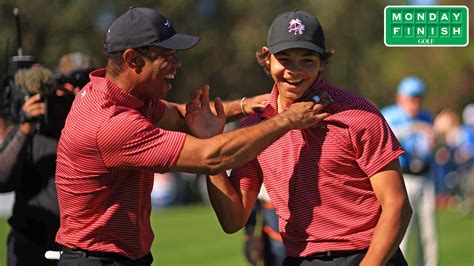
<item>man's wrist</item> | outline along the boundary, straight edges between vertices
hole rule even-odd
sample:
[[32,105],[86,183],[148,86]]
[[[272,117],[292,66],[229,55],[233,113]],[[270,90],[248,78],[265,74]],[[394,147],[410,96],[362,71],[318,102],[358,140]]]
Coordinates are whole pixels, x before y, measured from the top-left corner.
[[246,97],[242,97],[241,101],[240,102],[240,106],[241,112],[244,116],[248,116],[248,114],[245,110],[245,107],[244,107],[246,99],[248,98]]
[[277,127],[281,128],[286,131],[288,131],[292,129],[291,124],[291,122],[282,112],[271,119],[272,120],[276,123]]

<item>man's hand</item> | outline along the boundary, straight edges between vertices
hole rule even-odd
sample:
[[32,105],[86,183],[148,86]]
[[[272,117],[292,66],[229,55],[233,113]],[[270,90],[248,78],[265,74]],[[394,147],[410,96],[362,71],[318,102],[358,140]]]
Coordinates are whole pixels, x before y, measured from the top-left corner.
[[38,118],[44,115],[46,110],[44,102],[40,102],[41,98],[40,94],[36,94],[28,99],[23,105],[22,107],[22,111],[24,112],[27,117],[33,118],[34,121],[25,122],[20,125],[20,129],[22,133],[26,135],[34,133],[36,128],[36,124],[38,119],[34,119],[34,118]]
[[324,108],[332,102],[332,101],[326,98],[322,98],[317,104],[312,101],[300,102],[296,102],[291,104],[289,108],[280,114],[281,117],[288,120],[290,129],[301,129],[311,127],[316,125],[330,115],[329,113],[320,113]]
[[186,110],[185,121],[187,126],[191,132],[192,135],[199,138],[208,138],[216,135],[222,133],[226,122],[226,118],[223,105],[221,100],[218,96],[214,101],[214,107],[216,111],[216,115],[213,114],[209,105],[209,87],[207,84],[203,89],[196,92],[192,101],[186,104]]
[[256,96],[249,98],[243,98],[242,101],[242,110],[244,113],[244,115],[249,115],[255,113],[262,113],[265,109],[266,105],[265,102],[269,95],[270,94],[264,94]]

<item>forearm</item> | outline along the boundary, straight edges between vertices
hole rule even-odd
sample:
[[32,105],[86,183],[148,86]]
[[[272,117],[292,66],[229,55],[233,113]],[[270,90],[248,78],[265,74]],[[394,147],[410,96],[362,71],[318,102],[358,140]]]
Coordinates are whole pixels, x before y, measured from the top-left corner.
[[[19,156],[24,145],[26,141],[27,136],[17,129],[13,138],[9,141],[5,147],[0,153],[0,191],[4,192],[14,190],[14,185],[17,181],[19,175],[18,170],[22,168],[17,166],[23,160],[20,160]],[[14,170],[17,169],[17,171]]]
[[244,226],[248,218],[243,204],[241,195],[235,190],[226,174],[220,174],[216,175],[207,175],[207,187],[210,200],[213,208],[224,231],[230,234],[238,231]]
[[409,223],[411,216],[411,209],[407,201],[390,208],[383,209],[378,222],[375,228],[371,243],[367,253],[362,261],[360,265],[385,265],[389,259],[393,256],[403,238]]
[[239,129],[216,136],[207,140],[209,144],[205,147],[208,147],[208,151],[207,160],[214,170],[214,173],[223,171],[227,169],[231,169],[249,161],[254,158],[266,148],[285,134],[289,129],[289,122],[281,116],[277,116],[258,124],[250,127],[248,127]]
[[[245,116],[244,111],[244,106],[241,105],[245,103],[244,101],[243,103],[241,99],[237,100],[227,102],[223,102],[224,107],[224,111],[227,119],[227,122],[231,122],[242,118]],[[214,106],[215,105],[211,104],[211,108],[215,114]]]

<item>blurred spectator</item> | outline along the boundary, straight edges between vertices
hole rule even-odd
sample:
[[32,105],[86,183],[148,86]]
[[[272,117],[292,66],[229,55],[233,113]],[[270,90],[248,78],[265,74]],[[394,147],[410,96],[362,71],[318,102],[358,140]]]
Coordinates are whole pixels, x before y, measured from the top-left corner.
[[60,59],[57,68],[58,75],[57,76],[58,85],[63,89],[58,91],[59,95],[61,91],[77,93],[89,80],[89,73],[97,67],[91,57],[85,54],[78,52],[74,52],[63,55]]
[[69,53],[62,56],[59,61],[57,71],[62,74],[67,75],[68,75],[75,71],[83,69],[92,69],[96,68],[95,62],[93,60],[90,56],[83,53],[77,52],[72,52],[74,53]]
[[466,106],[463,111],[463,123],[461,127],[461,134],[459,147],[455,156],[459,167],[458,171],[460,175],[461,184],[460,185],[462,195],[460,207],[466,213],[472,213],[474,209],[474,102]]
[[417,245],[418,265],[424,265],[433,266],[438,264],[438,247],[435,217],[435,199],[434,184],[429,174],[431,164],[434,145],[434,135],[432,127],[433,119],[430,113],[426,110],[422,109],[422,102],[425,91],[425,84],[420,78],[413,76],[408,76],[399,83],[396,104],[383,108],[381,111],[406,152],[400,158],[400,162],[408,195],[414,214],[404,238],[400,246],[405,256],[407,252],[407,243],[414,224],[418,225],[419,237],[415,238],[420,242]]
[[2,167],[0,171],[0,192],[15,191],[15,201],[12,214],[8,221],[11,227],[7,243],[7,265],[53,265],[58,264],[44,259],[44,252],[49,249],[57,249],[58,245],[54,241],[55,234],[59,226],[59,215],[54,182],[55,162],[55,156],[57,144],[57,140],[39,133],[39,126],[44,124],[46,112],[44,88],[54,88],[54,79],[52,71],[39,66],[35,66],[30,69],[23,69],[18,71],[15,76],[15,87],[11,87],[12,95],[25,91],[30,94],[36,94],[25,101],[18,116],[20,120],[19,124],[14,124],[9,118],[3,119],[4,141],[0,155],[0,163]]
[[[55,236],[59,226],[59,214],[55,184],[55,173],[57,142],[65,119],[73,100],[73,91],[63,90],[63,84],[56,82],[53,72],[46,68],[39,66],[34,66],[29,69],[21,69],[15,75],[15,84],[8,88],[8,93],[2,93],[2,97],[6,98],[4,102],[14,105],[18,102],[20,107],[17,113],[11,113],[17,109],[2,105],[3,114],[0,125],[2,144],[0,148],[0,192],[15,191],[15,201],[12,214],[8,221],[11,227],[7,244],[7,265],[57,265],[57,261],[45,260],[45,250],[59,250],[59,246],[55,242]],[[18,117],[17,122],[9,117]]]
[[435,134],[436,146],[434,155],[433,172],[433,178],[435,183],[435,187],[437,207],[443,208],[447,205],[452,194],[452,186],[449,186],[449,178],[454,175],[459,165],[455,157],[456,152],[460,144],[461,131],[460,124],[460,120],[457,114],[453,110],[446,108],[439,113],[436,117],[433,128]]

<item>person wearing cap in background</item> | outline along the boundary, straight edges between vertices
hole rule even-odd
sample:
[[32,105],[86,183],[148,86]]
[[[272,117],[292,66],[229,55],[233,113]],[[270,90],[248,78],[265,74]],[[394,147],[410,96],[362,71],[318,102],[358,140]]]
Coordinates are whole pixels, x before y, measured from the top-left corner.
[[418,77],[414,76],[408,76],[400,81],[397,90],[396,104],[382,108],[381,111],[406,152],[400,158],[400,163],[411,206],[412,206],[415,218],[411,221],[406,234],[400,246],[405,255],[407,251],[407,243],[413,228],[413,224],[417,221],[420,235],[417,245],[419,265],[427,265],[432,266],[438,264],[438,246],[435,216],[435,194],[434,183],[430,175],[430,167],[432,163],[434,148],[433,118],[430,112],[422,108],[422,103],[425,92],[425,82]]
[[241,100],[223,104],[218,97],[210,108],[209,85],[197,91],[191,101],[184,108],[162,99],[172,87],[171,82],[181,64],[176,51],[189,49],[196,45],[199,37],[176,33],[171,22],[155,10],[142,7],[132,7],[113,22],[106,34],[105,49],[107,56],[107,68],[93,71],[90,76],[92,80],[76,96],[58,145],[56,183],[61,221],[56,240],[62,247],[59,265],[95,264],[136,265],[150,265],[153,259],[150,249],[154,235],[150,224],[151,194],[154,173],[173,171],[197,173],[217,173],[244,163],[252,159],[266,147],[291,129],[304,128],[315,125],[327,117],[328,113],[319,113],[328,103],[301,102],[293,105],[286,111],[256,126],[220,134],[224,127],[227,117],[232,118],[248,111],[240,106]]
[[[67,107],[68,102],[63,97],[59,97],[54,101],[50,100],[56,97],[54,89],[55,83],[53,72],[49,69],[35,64],[32,68],[19,69],[15,75],[15,83],[4,89],[1,94],[2,100],[10,106],[1,106],[0,129],[0,193],[14,191],[15,197],[12,213],[8,220],[11,229],[8,235],[6,254],[6,262],[8,266],[41,265],[57,265],[57,261],[47,260],[44,255],[47,250],[60,248],[54,239],[59,226],[59,213],[55,185],[55,173],[56,153],[58,140],[55,135],[59,135],[60,128],[55,127],[64,121],[56,121],[50,114],[67,111],[62,107]],[[24,97],[29,97],[25,102]]]
[[323,79],[322,72],[332,54],[330,50],[326,49],[323,28],[313,15],[303,11],[295,10],[277,15],[269,30],[266,44],[256,53],[257,60],[275,82],[263,113],[256,113],[240,122],[244,128],[260,124],[284,112],[288,106],[292,106],[307,94],[317,92],[314,101],[329,98],[332,103],[322,110],[331,114],[317,126],[288,132],[248,163],[232,169],[230,179],[224,174],[208,176],[208,190],[212,205],[225,232],[232,233],[241,229],[247,220],[260,188],[264,184],[279,218],[279,228],[287,254],[284,265],[406,265],[406,261],[398,248],[410,220],[411,212],[398,161],[403,151],[380,112],[367,100],[330,84]]

